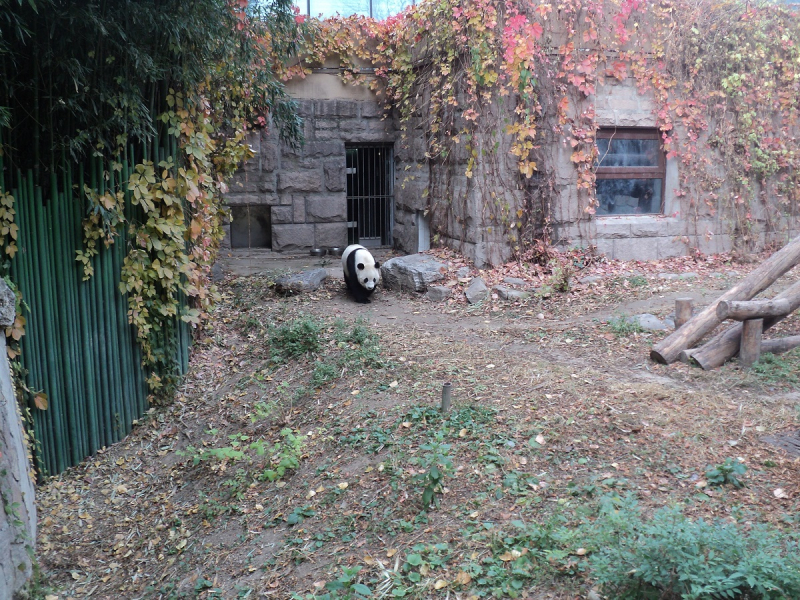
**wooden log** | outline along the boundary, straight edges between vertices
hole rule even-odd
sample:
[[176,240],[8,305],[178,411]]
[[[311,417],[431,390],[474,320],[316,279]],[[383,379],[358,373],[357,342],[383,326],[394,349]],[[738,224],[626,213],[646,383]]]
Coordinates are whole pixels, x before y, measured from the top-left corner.
[[675,303],[675,328],[678,329],[691,319],[693,312],[693,298],[676,298]]
[[760,357],[763,327],[763,319],[750,319],[743,321],[742,336],[739,357],[740,362],[743,366],[748,367],[752,366]]
[[[703,347],[684,351],[690,355],[688,356],[706,371],[720,366],[739,352],[742,327],[741,323],[737,323],[728,329],[710,339]],[[775,299],[785,299],[789,301],[790,307],[789,314],[800,308],[800,280],[776,296]],[[766,331],[777,323],[783,320],[785,316],[766,318],[764,322],[764,331]]]
[[761,349],[761,353],[770,353],[779,354],[800,347],[800,335],[796,336],[792,336],[776,339],[762,340]]
[[651,359],[659,363],[668,364],[675,361],[681,351],[691,347],[717,326],[720,321],[716,314],[717,305],[720,301],[735,300],[749,300],[772,284],[778,278],[800,262],[800,236],[797,236],[780,250],[771,256],[755,269],[739,283],[694,317],[682,327],[654,346],[650,354]]
[[787,299],[773,299],[771,300],[729,301],[720,301],[717,306],[717,317],[721,320],[730,319],[740,321],[758,318],[785,316],[790,312],[790,305]]

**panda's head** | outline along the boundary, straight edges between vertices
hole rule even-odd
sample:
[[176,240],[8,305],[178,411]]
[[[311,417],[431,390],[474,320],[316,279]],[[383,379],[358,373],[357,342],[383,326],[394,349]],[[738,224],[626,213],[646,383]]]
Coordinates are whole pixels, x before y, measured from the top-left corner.
[[359,284],[367,290],[373,290],[380,279],[380,264],[376,261],[367,252],[367,256],[362,257],[360,252],[357,257],[356,272]]

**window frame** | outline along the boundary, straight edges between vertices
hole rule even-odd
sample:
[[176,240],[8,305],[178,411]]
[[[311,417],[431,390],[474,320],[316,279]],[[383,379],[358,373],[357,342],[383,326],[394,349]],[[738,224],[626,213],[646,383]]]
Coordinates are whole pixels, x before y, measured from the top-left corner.
[[[661,133],[657,128],[645,127],[620,127],[611,126],[598,128],[595,140],[606,139],[622,139],[655,140],[659,141],[658,166],[622,167],[606,167],[596,166],[595,171],[595,180],[624,179],[661,179],[661,205],[658,212],[642,213],[600,214],[596,216],[605,217],[663,215],[665,207],[666,175],[666,154],[663,147]],[[601,158],[598,153],[598,162]]]

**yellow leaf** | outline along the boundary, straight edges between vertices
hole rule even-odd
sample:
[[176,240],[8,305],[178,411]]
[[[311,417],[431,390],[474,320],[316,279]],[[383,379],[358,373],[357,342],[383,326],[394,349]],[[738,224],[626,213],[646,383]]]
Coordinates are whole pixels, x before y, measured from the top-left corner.
[[457,575],[454,581],[455,584],[464,586],[468,585],[471,581],[471,576],[466,572],[462,570]]
[[441,589],[447,586],[447,582],[444,580],[440,579],[434,584],[434,588],[437,590]]
[[48,401],[47,396],[44,392],[40,392],[35,395],[33,400],[36,407],[37,408],[42,411],[47,410],[48,406]]

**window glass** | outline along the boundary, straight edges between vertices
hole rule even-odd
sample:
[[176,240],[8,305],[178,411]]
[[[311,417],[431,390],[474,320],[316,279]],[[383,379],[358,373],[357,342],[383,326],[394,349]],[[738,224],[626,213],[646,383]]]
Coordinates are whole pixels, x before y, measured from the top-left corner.
[[596,184],[596,191],[599,204],[596,214],[600,215],[641,214],[656,214],[661,212],[662,198],[662,179],[597,179]]
[[612,138],[610,139],[597,139],[599,167],[643,167],[647,166],[658,167],[659,163],[660,141],[655,139],[623,139]]
[[598,155],[595,165],[597,199],[599,204],[595,214],[602,215],[660,214],[663,210],[663,189],[666,172],[666,162],[659,131],[653,128],[601,128],[597,134],[596,143]]
[[408,6],[414,4],[414,0],[299,0],[294,3],[299,7],[300,13],[315,17],[326,18],[338,15],[343,16],[358,15],[371,16],[377,20],[381,20],[398,13]]

